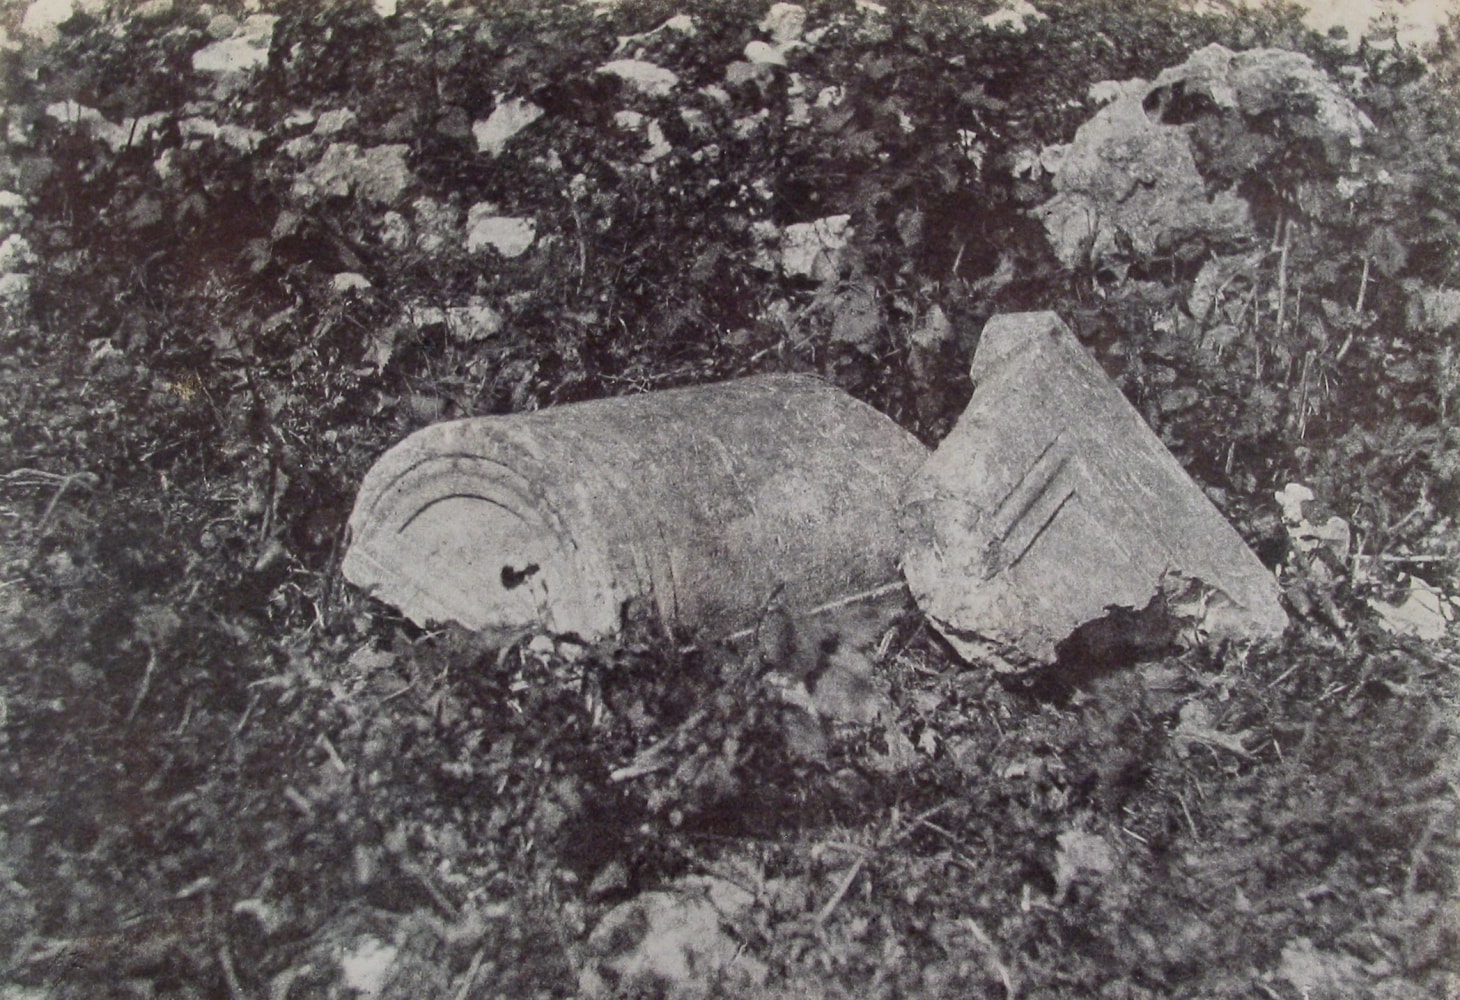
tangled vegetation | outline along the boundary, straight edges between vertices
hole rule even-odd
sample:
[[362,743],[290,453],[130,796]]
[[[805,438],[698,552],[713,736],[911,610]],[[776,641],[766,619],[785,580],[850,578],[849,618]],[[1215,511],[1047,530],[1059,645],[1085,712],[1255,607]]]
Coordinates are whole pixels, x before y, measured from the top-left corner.
[[[992,2],[815,0],[794,33],[740,0],[480,4],[226,3],[81,4],[43,40],[19,33],[26,6],[5,5],[0,196],[0,997],[485,997],[588,995],[1423,998],[1460,991],[1455,630],[1440,638],[1402,635],[1376,609],[1460,586],[1460,65],[1452,36],[1428,53],[1314,37],[1290,7],[1200,13],[1166,0],[1050,0],[1018,25],[988,23]],[[771,371],[818,372],[934,444],[971,393],[967,360],[989,315],[1032,308],[1058,311],[1285,585],[1295,626],[1274,647],[1209,649],[1012,680],[961,663],[911,611],[845,650],[868,665],[880,711],[848,722],[789,705],[764,678],[782,656],[774,642],[699,647],[635,619],[609,643],[526,633],[502,645],[453,629],[421,630],[348,587],[338,574],[354,487],[384,448],[427,423]],[[1369,120],[1363,143],[1341,160],[1284,111],[1241,123],[1201,106],[1159,110],[1190,129],[1204,182],[1251,205],[1249,230],[1062,263],[1037,214],[1055,190],[1043,157],[1096,113],[1093,83],[1154,77],[1210,44],[1304,52]],[[837,260],[788,265],[787,228],[844,216]],[[1273,497],[1292,482],[1312,488],[1305,522],[1345,528],[1301,543]],[[673,87],[641,85],[600,68],[630,58],[674,73]],[[666,946],[689,971],[677,979],[642,941],[672,926],[700,928]],[[485,125],[509,103],[531,121],[505,138]]]

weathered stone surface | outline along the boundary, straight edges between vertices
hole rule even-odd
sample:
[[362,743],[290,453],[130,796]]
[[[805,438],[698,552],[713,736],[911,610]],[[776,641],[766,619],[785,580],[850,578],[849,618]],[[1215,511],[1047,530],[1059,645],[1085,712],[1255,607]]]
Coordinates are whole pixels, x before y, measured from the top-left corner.
[[198,72],[214,74],[238,73],[267,66],[274,27],[279,18],[275,15],[253,14],[230,35],[194,53],[192,61],[193,67]]
[[533,625],[593,638],[617,631],[626,605],[654,612],[669,625],[720,637],[754,624],[773,591],[793,613],[897,583],[898,529],[893,513],[902,487],[928,455],[925,448],[883,415],[814,377],[780,375],[568,405],[532,413],[440,423],[410,436],[382,457],[364,480],[350,522],[352,542],[343,566],[345,576],[420,622],[453,620],[476,629]]
[[352,143],[331,143],[318,160],[307,172],[295,178],[293,189],[296,197],[305,199],[354,196],[368,202],[386,204],[397,201],[413,181],[406,159],[410,148],[401,143],[362,148]]
[[809,277],[824,280],[834,277],[840,265],[841,257],[852,234],[849,215],[834,215],[809,222],[792,224],[785,227],[780,239],[780,264],[788,275]]
[[477,203],[468,211],[466,247],[469,252],[478,252],[489,247],[506,258],[514,258],[520,256],[528,250],[536,239],[536,221],[530,218],[502,216],[492,203]]
[[1274,119],[1287,134],[1315,142],[1333,168],[1344,169],[1370,123],[1338,86],[1306,56],[1278,49],[1256,49],[1239,53],[1211,44],[1179,65],[1165,70],[1153,81],[1102,82],[1092,87],[1091,96],[1111,102],[1077,130],[1073,143],[1044,150],[1040,158],[1054,173],[1056,196],[1037,209],[1056,254],[1066,266],[1099,265],[1179,251],[1203,255],[1208,247],[1239,248],[1253,238],[1250,205],[1234,190],[1218,190],[1198,169],[1192,143],[1193,123],[1206,122],[1227,134],[1228,156],[1273,157],[1281,140],[1272,135]]
[[1145,257],[1196,236],[1232,243],[1249,233],[1249,206],[1234,193],[1221,192],[1209,197],[1185,131],[1150,120],[1143,106],[1143,93],[1124,93],[1078,130],[1072,144],[1046,152],[1046,159],[1058,164],[1054,180],[1057,195],[1037,210],[1055,252],[1065,266],[1098,265],[1123,256],[1126,246]]
[[628,995],[671,995],[689,1000],[728,995],[760,995],[768,972],[763,962],[751,956],[729,929],[742,920],[756,897],[740,886],[719,877],[688,876],[660,890],[643,893],[610,909],[587,939],[578,985],[580,996],[593,1000]]
[[59,27],[79,12],[95,15],[100,13],[105,7],[104,0],[35,0],[26,10],[19,26],[19,33],[36,39],[45,45],[53,44],[59,38]]
[[542,108],[522,98],[510,98],[500,102],[487,119],[474,123],[472,130],[479,151],[494,156],[499,155],[513,137],[542,117],[545,112]]
[[1007,0],[996,10],[982,19],[985,26],[994,30],[1007,30],[1017,34],[1025,34],[1030,24],[1048,19],[1045,14],[1024,0]]
[[667,96],[678,84],[679,80],[676,74],[655,64],[640,60],[625,59],[611,61],[599,67],[596,72],[618,77],[635,89],[651,96]]
[[1131,615],[1160,610],[1158,625],[1218,637],[1261,637],[1279,634],[1287,625],[1275,580],[1054,313],[1028,313],[994,317],[985,328],[973,364],[974,395],[955,428],[907,487],[902,515],[907,541],[902,567],[912,593],[926,614],[963,656],[1014,670],[1050,663],[1080,626],[1111,619],[1113,607]]

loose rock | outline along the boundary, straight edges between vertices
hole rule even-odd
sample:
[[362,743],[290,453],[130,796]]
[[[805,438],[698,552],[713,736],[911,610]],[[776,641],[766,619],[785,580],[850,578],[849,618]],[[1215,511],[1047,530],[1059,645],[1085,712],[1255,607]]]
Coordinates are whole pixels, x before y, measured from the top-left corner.
[[596,72],[615,76],[623,80],[641,92],[653,96],[667,96],[679,82],[677,75],[668,70],[648,62],[637,60],[616,60],[599,67]]
[[1192,55],[1184,64],[1164,70],[1152,84],[1141,80],[1096,85],[1091,94],[1111,102],[1078,130],[1072,144],[1047,149],[1042,159],[1055,173],[1056,196],[1037,210],[1057,255],[1066,267],[1090,266],[1190,248],[1203,253],[1210,247],[1240,248],[1253,238],[1250,206],[1234,189],[1211,192],[1197,165],[1190,134],[1192,118],[1215,118],[1248,129],[1256,150],[1271,142],[1272,119],[1277,117],[1292,134],[1316,141],[1330,165],[1341,170],[1371,124],[1327,76],[1305,56],[1279,49],[1257,49],[1238,53],[1214,44]]
[[478,252],[489,247],[506,258],[514,258],[520,256],[528,250],[536,238],[536,224],[533,219],[498,215],[496,207],[488,203],[479,203],[468,211],[466,248],[470,252]]
[[473,125],[472,131],[479,151],[492,156],[499,155],[511,139],[521,131],[542,117],[544,110],[533,103],[520,98],[512,98],[499,103],[488,118]]
[[253,14],[233,34],[194,53],[192,61],[193,67],[198,72],[221,75],[243,72],[267,66],[274,27],[278,19],[275,15]]
[[851,235],[850,216],[844,214],[787,226],[781,236],[780,262],[787,275],[812,277],[821,280],[834,278],[840,266],[841,256]]

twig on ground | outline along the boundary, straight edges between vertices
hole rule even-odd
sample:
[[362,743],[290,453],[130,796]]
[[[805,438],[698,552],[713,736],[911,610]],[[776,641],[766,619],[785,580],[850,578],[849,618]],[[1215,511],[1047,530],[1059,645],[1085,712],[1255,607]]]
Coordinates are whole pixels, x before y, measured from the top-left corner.
[[220,965],[229,994],[232,1000],[245,1000],[246,995],[238,979],[237,973],[228,947],[225,943],[219,948],[218,957]]
[[486,948],[482,947],[478,949],[473,958],[468,969],[463,976],[461,983],[455,995],[455,1000],[466,1000],[484,959]]
[[247,725],[256,706],[259,700],[259,692],[256,690],[251,692],[250,699],[234,730],[234,737],[240,736]]
[[80,482],[94,481],[96,477],[89,473],[74,473],[64,477],[50,501],[35,529],[37,534],[43,534],[47,525],[59,502],[67,490],[73,483]]
[[869,856],[870,852],[857,858],[842,879],[833,895],[816,915],[816,922],[823,925],[839,905],[855,880],[864,867]]
[[1199,835],[1198,831],[1184,797],[1178,793],[1177,798],[1192,835],[1194,839],[1199,839]]
[[899,828],[897,821],[897,811],[894,807],[889,832],[858,857],[841,881],[833,895],[817,914],[816,923],[823,924],[836,909],[870,858],[880,851],[904,840],[920,827],[927,826],[936,833],[938,829],[928,824],[929,819],[953,804],[953,800],[948,800],[929,809]]
[[1280,684],[1300,668],[1304,664],[1300,663],[1295,664],[1272,681],[1266,686],[1265,690],[1270,690]]
[[1437,830],[1441,815],[1436,813],[1431,815],[1410,853],[1410,857],[1407,865],[1402,895],[1406,901],[1413,896],[1417,883],[1420,867],[1423,863],[1430,844]]
[[126,722],[130,723],[136,715],[152,684],[157,664],[157,657],[155,648],[150,641],[147,645],[148,653],[148,661],[132,704],[125,718]]
[[998,975],[1004,987],[1007,1000],[1015,1000],[1016,990],[1009,969],[1002,960],[999,950],[993,941],[977,921],[970,917],[964,917],[961,922],[985,950],[989,961]]

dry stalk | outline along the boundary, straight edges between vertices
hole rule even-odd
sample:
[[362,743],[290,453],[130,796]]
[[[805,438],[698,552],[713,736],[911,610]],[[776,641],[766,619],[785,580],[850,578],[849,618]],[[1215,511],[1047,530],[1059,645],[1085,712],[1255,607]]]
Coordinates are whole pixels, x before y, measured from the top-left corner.
[[243,990],[238,978],[231,954],[226,944],[219,948],[218,956],[219,962],[228,991],[230,997],[234,1000],[243,1000],[247,995]]
[[461,984],[455,996],[455,1000],[466,1000],[478,974],[485,956],[486,949],[483,947],[478,949],[474,956],[468,969],[462,979]]
[[991,938],[972,917],[964,917],[961,922],[986,952],[990,963],[999,977],[1004,987],[1007,1000],[1013,1000],[1016,996],[1016,989],[1011,975],[1001,956],[997,947]]
[[1284,220],[1279,223],[1281,238],[1278,279],[1275,333],[1280,337],[1284,330],[1288,280],[1288,262],[1291,244],[1291,220]]
[[148,660],[137,691],[131,706],[124,720],[129,723],[133,720],[150,689],[155,674],[157,663],[157,656],[154,644],[147,642]]

